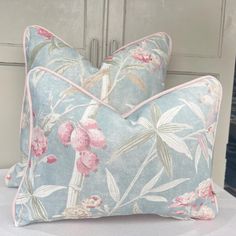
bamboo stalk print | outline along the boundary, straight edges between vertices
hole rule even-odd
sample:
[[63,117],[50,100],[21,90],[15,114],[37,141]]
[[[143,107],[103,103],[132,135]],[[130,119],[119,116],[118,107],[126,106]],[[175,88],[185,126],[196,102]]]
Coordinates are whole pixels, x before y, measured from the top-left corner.
[[[76,152],[74,164],[73,171],[69,185],[68,192],[67,202],[66,207],[68,208],[76,206],[78,198],[79,198],[79,194],[82,188],[85,177],[84,175],[78,172],[77,167],[77,161],[80,157],[80,153]],[[95,116],[98,110],[100,105],[97,101],[91,100],[90,104],[85,111],[81,119],[82,121]],[[100,94],[101,99],[108,103],[108,99],[107,95],[109,88],[109,79],[108,75],[104,74],[102,80],[101,96]]]
[[78,186],[81,181],[82,177],[83,178],[85,177],[80,173],[77,170],[76,161],[80,158],[80,154],[77,152],[76,151],[75,158],[73,172],[73,174],[70,181],[68,189],[68,194],[67,203],[66,207],[68,208],[73,206],[76,205],[77,200],[78,196],[79,188],[81,186]]

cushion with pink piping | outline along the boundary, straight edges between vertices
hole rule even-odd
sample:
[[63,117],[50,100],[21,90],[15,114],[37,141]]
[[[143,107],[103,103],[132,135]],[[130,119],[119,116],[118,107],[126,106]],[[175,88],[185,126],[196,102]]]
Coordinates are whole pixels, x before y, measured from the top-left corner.
[[[14,202],[14,219],[16,227],[36,222],[46,222],[65,219],[79,219],[104,217],[116,215],[147,214],[154,214],[181,219],[197,219],[206,220],[213,219],[218,211],[216,197],[212,186],[211,175],[213,151],[221,98],[221,86],[217,79],[210,76],[206,76],[165,91],[148,99],[126,113],[122,115],[111,106],[61,75],[44,68],[35,68],[28,74],[27,87],[29,98],[30,130],[30,152],[28,165]],[[57,109],[52,109],[57,103]]]
[[[153,95],[160,92],[164,89],[164,84],[168,61],[171,51],[171,38],[165,33],[157,33],[126,45],[115,52],[105,60],[100,69],[93,67],[90,62],[83,57],[80,53],[54,34],[41,26],[30,26],[25,30],[24,39],[24,45],[26,68],[26,73],[31,69],[38,66],[43,66],[65,76],[65,77],[89,91],[94,95],[113,107],[121,114],[128,111],[134,106]],[[5,179],[6,185],[10,187],[18,187],[27,162],[29,139],[29,114],[27,94],[25,93],[23,103],[21,119],[20,142],[20,147],[22,155],[22,162],[18,163],[10,169]],[[73,91],[68,91],[68,93],[73,93]]]

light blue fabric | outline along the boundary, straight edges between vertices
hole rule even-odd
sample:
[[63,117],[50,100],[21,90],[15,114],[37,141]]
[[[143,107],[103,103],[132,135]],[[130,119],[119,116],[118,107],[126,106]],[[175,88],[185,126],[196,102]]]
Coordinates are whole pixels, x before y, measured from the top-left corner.
[[[164,90],[164,82],[169,58],[171,51],[171,39],[166,33],[157,33],[133,43],[125,46],[117,51],[113,55],[106,58],[100,69],[93,67],[90,62],[83,57],[78,51],[67,44],[43,27],[37,26],[31,26],[26,29],[24,42],[27,71],[38,66],[43,66],[65,76],[70,80],[86,89],[99,98],[106,92],[106,97],[101,97],[104,101],[112,106],[122,114],[128,111],[134,106],[153,95]],[[27,162],[29,139],[29,114],[26,96],[23,101],[23,107],[21,124],[20,147],[23,159],[23,163]],[[11,168],[7,174],[6,185],[10,187],[17,187],[21,181],[23,170],[18,173],[19,167],[24,168],[24,165],[17,164],[17,168]],[[107,83],[105,87],[102,87],[102,80],[105,76]]]
[[28,74],[29,92],[32,104],[29,110],[32,118],[31,134],[31,152],[28,166],[14,203],[15,213],[15,225],[22,226],[30,223],[66,219],[92,218],[115,215],[143,214],[147,213],[183,219],[213,219],[217,211],[217,204],[211,181],[212,154],[221,98],[221,85],[215,78],[208,76],[200,78],[155,96],[123,117],[116,111],[108,105],[86,93],[82,88],[74,86],[69,80],[43,68],[36,68]]

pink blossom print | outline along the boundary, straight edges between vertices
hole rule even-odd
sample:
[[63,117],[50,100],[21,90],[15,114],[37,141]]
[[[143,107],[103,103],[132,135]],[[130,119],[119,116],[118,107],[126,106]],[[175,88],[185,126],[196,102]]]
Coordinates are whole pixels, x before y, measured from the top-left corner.
[[86,130],[82,127],[79,127],[74,129],[71,135],[71,144],[74,149],[79,152],[82,151],[87,150],[89,147],[89,137]]
[[89,119],[87,119],[83,121],[82,122],[84,128],[87,129],[98,129],[98,125],[96,121],[96,120],[88,118]]
[[102,201],[101,197],[96,195],[93,195],[83,201],[82,204],[87,208],[95,208],[100,206],[102,202]]
[[152,57],[151,54],[143,53],[139,52],[135,52],[132,56],[133,56],[133,58],[139,61],[144,63],[148,63],[152,61]]
[[97,165],[98,167],[99,160],[95,154],[89,151],[84,151],[80,153],[80,157],[77,161],[77,171],[86,176],[90,174],[89,173],[93,171],[94,173],[97,169]]
[[32,153],[35,157],[39,157],[40,156],[47,151],[47,142],[48,144],[47,138],[44,134],[44,132],[41,128],[37,127],[36,126],[33,130],[32,136],[32,140],[31,145]]
[[90,147],[99,148],[103,148],[107,145],[106,144],[105,138],[101,130],[99,129],[96,121],[92,119],[87,119],[87,120],[79,122],[78,127],[74,129],[71,135],[71,144],[73,148],[77,151],[83,151],[89,149]]
[[211,179],[207,179],[207,180],[201,182],[196,190],[197,193],[199,198],[208,199],[209,199],[213,202],[217,201],[216,200],[216,197],[214,192],[213,190],[213,186],[212,181]]
[[57,157],[54,155],[48,155],[46,158],[46,162],[49,164],[51,164],[57,161]]
[[202,206],[198,209],[197,210],[193,208],[191,212],[191,217],[195,219],[206,220],[210,220],[214,218],[215,218],[215,214],[213,210],[207,206],[204,205]]
[[71,134],[74,129],[72,122],[68,121],[65,122],[59,126],[58,131],[58,135],[60,142],[66,146],[70,144],[71,138]]
[[39,35],[44,37],[49,40],[52,39],[53,35],[49,32],[46,30],[42,28],[37,28],[37,32]]
[[189,206],[196,200],[196,196],[194,192],[189,192],[175,198],[172,202],[173,202],[170,206],[170,207],[174,207],[174,208],[176,207]]

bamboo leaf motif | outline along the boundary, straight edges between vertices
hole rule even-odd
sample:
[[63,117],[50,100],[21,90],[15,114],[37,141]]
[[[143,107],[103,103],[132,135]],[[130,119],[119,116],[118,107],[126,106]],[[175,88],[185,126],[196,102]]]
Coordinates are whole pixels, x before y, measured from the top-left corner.
[[156,49],[151,50],[156,53],[154,54],[156,54],[160,57],[161,57],[165,64],[166,63],[168,62],[168,54],[163,51],[164,50]]
[[83,84],[83,88],[87,89],[88,90],[92,87],[98,82],[103,79],[104,76],[108,74],[108,69],[105,69],[101,70],[96,74],[92,76],[91,77],[86,79]]
[[167,199],[165,197],[153,195],[148,195],[143,197],[141,197],[149,201],[158,202],[167,202]]
[[168,147],[165,142],[164,143],[158,135],[156,137],[156,149],[159,157],[165,169],[166,173],[170,176],[172,176],[172,160],[169,153],[168,148]]
[[26,204],[30,199],[31,195],[28,193],[19,193],[18,195],[15,203],[18,204]]
[[164,124],[170,123],[175,117],[178,113],[184,106],[185,105],[180,105],[178,106],[177,106],[168,110],[161,115],[156,125],[156,127],[159,127]]
[[170,147],[176,151],[180,153],[181,153],[185,154],[188,158],[192,159],[192,157],[189,149],[185,142],[179,137],[176,135],[172,133],[167,133],[169,134],[163,133],[159,133],[159,135],[164,142]]
[[126,69],[127,70],[137,70],[146,69],[144,65],[142,64],[128,64],[122,67],[124,68],[122,70]]
[[153,129],[154,128],[152,124],[148,121],[149,120],[143,117],[140,117],[136,123],[137,124],[141,125],[147,129]]
[[146,86],[142,79],[136,75],[134,74],[130,74],[132,73],[128,74],[128,79],[137,86],[140,90],[144,91],[146,90]]
[[198,165],[201,155],[201,149],[199,145],[198,145],[196,149],[195,156],[195,166],[196,174],[198,171]]
[[106,169],[106,173],[107,181],[108,188],[110,195],[115,202],[118,202],[120,199],[120,192],[116,182],[113,176],[108,169]]
[[34,191],[33,196],[41,198],[47,197],[48,196],[55,192],[66,188],[67,187],[62,186],[50,185],[43,185],[41,186]]
[[176,187],[177,186],[189,180],[189,178],[179,178],[181,179],[177,179],[167,183],[159,186],[155,188],[151,189],[151,191],[149,192],[158,193],[163,192]]
[[156,125],[161,115],[161,111],[160,111],[159,107],[154,104],[152,104],[151,107],[151,116],[153,124]]
[[133,206],[133,214],[142,214],[143,213],[139,206],[137,202],[135,202]]
[[47,42],[43,42],[34,47],[31,53],[30,52],[30,57],[28,63],[28,68],[29,70],[32,66],[32,64],[33,64],[36,57],[43,47],[45,47],[45,46],[50,44],[52,42],[50,41],[45,41]]
[[163,172],[164,168],[163,168],[156,174],[158,175],[156,175],[149,181],[145,184],[141,191],[140,195],[143,195],[150,191],[154,186],[157,182],[161,176]]
[[207,141],[205,135],[200,135],[198,139],[199,144],[203,155],[206,161],[207,161],[209,160],[208,147]]
[[180,123],[172,123],[174,122],[170,123],[164,124],[158,127],[158,132],[163,133],[174,133],[179,132],[185,129],[190,129],[194,128],[189,125]]
[[178,99],[187,105],[198,118],[201,118],[199,119],[203,122],[204,126],[206,122],[205,120],[205,116],[198,105],[194,104],[193,102],[187,101],[184,99]]
[[113,154],[109,162],[111,162],[113,161],[120,156],[136,147],[141,144],[143,144],[152,138],[154,134],[154,131],[148,129],[141,133],[134,136],[130,139],[122,146],[115,152]]
[[47,221],[48,219],[47,213],[41,201],[35,197],[32,197],[31,200],[32,207],[33,219],[36,220],[40,220]]

